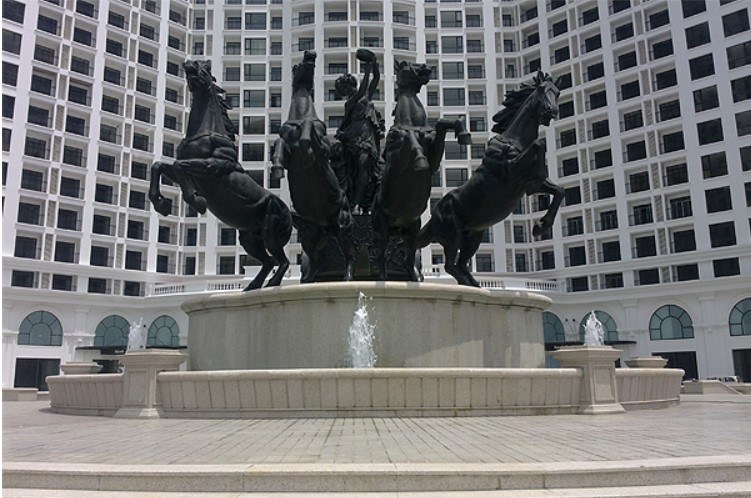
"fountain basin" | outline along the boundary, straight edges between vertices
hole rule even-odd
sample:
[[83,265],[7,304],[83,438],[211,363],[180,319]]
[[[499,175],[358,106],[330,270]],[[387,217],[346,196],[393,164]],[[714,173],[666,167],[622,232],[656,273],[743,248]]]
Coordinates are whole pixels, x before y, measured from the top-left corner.
[[374,346],[378,367],[422,367],[541,368],[544,364],[544,347],[541,313],[550,303],[550,298],[533,292],[477,289],[464,286],[402,282],[339,282],[288,286],[251,292],[214,294],[185,302],[182,309],[189,315],[190,339],[190,369],[202,371],[219,370],[256,370],[298,368],[335,368],[347,365],[348,331],[356,309],[359,291],[371,299],[368,303],[369,317],[375,325]]

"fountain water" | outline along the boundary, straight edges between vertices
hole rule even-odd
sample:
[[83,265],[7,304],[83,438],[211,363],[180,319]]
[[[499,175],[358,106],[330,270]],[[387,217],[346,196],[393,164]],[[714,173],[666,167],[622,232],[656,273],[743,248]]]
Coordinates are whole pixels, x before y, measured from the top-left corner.
[[604,331],[602,323],[598,320],[594,311],[592,311],[587,319],[585,326],[585,330],[584,345],[591,346],[600,346],[604,345]]
[[147,331],[143,323],[143,317],[141,317],[139,322],[133,321],[129,330],[129,334],[127,348],[128,351],[140,350],[146,348],[147,338]]
[[374,351],[373,344],[375,325],[369,322],[367,306],[367,298],[365,294],[360,291],[358,299],[358,307],[354,315],[353,321],[349,328],[349,359],[353,368],[374,368],[377,357]]

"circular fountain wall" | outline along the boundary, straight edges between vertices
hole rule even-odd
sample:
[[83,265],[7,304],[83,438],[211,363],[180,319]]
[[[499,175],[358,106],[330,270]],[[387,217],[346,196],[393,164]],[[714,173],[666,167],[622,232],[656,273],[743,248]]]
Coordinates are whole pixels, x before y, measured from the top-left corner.
[[186,302],[182,307],[189,316],[190,339],[189,344],[191,370],[325,368],[348,366],[348,331],[356,311],[360,291],[367,296],[369,316],[375,327],[374,345],[378,367],[544,367],[544,351],[541,313],[550,303],[550,298],[524,291],[478,289],[452,285],[394,282],[340,282],[288,286],[251,292],[214,294]]

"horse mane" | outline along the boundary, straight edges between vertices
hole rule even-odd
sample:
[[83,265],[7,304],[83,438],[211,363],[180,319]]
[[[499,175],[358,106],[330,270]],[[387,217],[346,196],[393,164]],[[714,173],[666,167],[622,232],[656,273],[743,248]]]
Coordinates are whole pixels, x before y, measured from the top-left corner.
[[533,91],[537,88],[538,84],[536,81],[530,84],[528,83],[523,83],[518,90],[508,91],[502,104],[504,108],[493,116],[493,120],[496,124],[493,126],[492,131],[499,134],[503,133],[516,115],[522,105]]
[[210,94],[217,102],[222,115],[222,121],[226,130],[230,135],[231,139],[234,141],[238,132],[237,128],[230,118],[228,112],[231,108],[230,104],[227,103],[224,97],[225,91],[221,86],[217,85],[213,76],[212,77],[213,81],[210,88]]

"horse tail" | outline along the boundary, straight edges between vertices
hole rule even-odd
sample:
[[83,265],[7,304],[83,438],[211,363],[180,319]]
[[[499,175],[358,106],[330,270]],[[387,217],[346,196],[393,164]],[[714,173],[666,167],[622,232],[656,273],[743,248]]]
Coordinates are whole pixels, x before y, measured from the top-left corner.
[[420,230],[417,236],[417,248],[421,248],[425,247],[434,241],[433,234],[433,227],[434,219],[435,218],[431,217],[427,224]]

